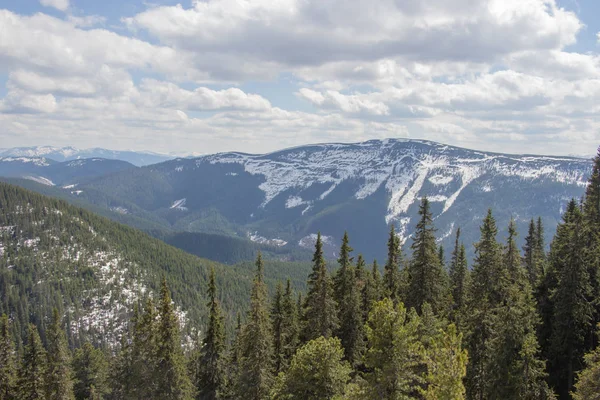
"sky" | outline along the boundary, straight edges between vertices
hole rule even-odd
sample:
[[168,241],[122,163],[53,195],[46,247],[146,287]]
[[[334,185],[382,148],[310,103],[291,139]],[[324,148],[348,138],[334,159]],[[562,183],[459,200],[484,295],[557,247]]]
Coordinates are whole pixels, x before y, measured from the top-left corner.
[[600,0],[179,0],[0,0],[0,148],[44,145],[143,150],[183,155],[231,151],[262,153],[309,143],[350,142],[388,138],[413,138],[490,151],[566,155],[594,155],[600,141]]

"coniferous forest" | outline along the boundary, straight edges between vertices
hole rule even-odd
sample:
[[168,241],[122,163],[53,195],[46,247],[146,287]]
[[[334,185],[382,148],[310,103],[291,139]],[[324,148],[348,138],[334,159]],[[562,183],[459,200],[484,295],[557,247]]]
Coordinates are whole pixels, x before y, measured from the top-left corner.
[[14,315],[3,315],[0,321],[0,399],[442,399],[598,399],[600,395],[600,351],[599,343],[600,303],[600,154],[596,160],[584,198],[568,202],[551,244],[545,245],[541,219],[531,219],[523,248],[518,248],[516,222],[509,223],[507,237],[500,237],[492,209],[482,218],[479,240],[474,245],[474,260],[467,260],[467,246],[457,228],[453,250],[439,247],[428,198],[421,199],[417,229],[406,244],[401,243],[392,226],[389,236],[387,258],[380,263],[363,258],[347,234],[343,236],[334,273],[327,263],[318,235],[305,292],[296,291],[290,281],[279,283],[270,295],[260,252],[256,257],[255,271],[245,312],[237,315],[235,326],[228,329],[227,315],[221,304],[215,269],[211,269],[203,298],[208,315],[206,328],[192,336],[183,334],[166,277],[155,295],[139,301],[118,346],[100,349],[88,342],[70,344],[66,320],[55,309],[46,323],[43,340],[36,325],[29,324],[23,343],[12,327]]

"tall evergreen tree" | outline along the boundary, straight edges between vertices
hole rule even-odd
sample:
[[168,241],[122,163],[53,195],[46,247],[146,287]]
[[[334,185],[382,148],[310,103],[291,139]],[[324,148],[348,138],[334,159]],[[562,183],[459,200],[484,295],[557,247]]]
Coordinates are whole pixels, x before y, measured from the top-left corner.
[[341,399],[345,393],[352,369],[347,361],[342,360],[344,352],[339,339],[320,337],[309,342],[300,348],[292,360],[289,370],[281,376],[272,398],[277,399],[300,400],[318,400]]
[[308,341],[316,338],[320,336],[331,337],[339,325],[337,314],[337,307],[334,297],[332,282],[326,267],[322,246],[321,236],[319,232],[315,246],[315,252],[313,258],[313,268],[308,280],[308,290],[304,306],[303,319],[304,317],[304,327],[303,340]]
[[473,267],[468,306],[468,335],[466,339],[469,356],[469,364],[467,370],[466,384],[468,397],[475,400],[482,400],[487,398],[492,379],[490,369],[490,361],[493,357],[490,341],[492,340],[494,332],[494,310],[505,298],[508,285],[508,275],[502,261],[501,245],[496,240],[497,230],[496,223],[490,209],[480,228],[481,234],[480,241],[475,244],[475,262]]
[[220,391],[222,390],[225,384],[224,356],[225,346],[225,330],[224,321],[217,296],[216,280],[214,268],[211,268],[208,290],[209,323],[197,360],[197,368],[198,374],[195,378],[195,384],[197,392],[197,398],[204,400],[216,400]]
[[340,308],[343,308],[343,304],[344,299],[348,294],[350,290],[350,286],[354,284],[351,280],[352,258],[350,254],[353,250],[349,244],[349,238],[347,232],[344,232],[338,260],[339,267],[333,279],[334,285],[334,297]]
[[456,232],[455,245],[452,255],[450,267],[450,284],[453,303],[454,315],[456,316],[459,312],[466,305],[468,284],[468,268],[466,256],[466,251],[464,245],[460,241],[460,235],[461,231],[459,227]]
[[418,339],[419,319],[415,313],[411,319],[401,302],[395,306],[389,298],[385,298],[375,304],[369,316],[366,328],[366,336],[368,340],[368,349],[365,355],[365,366],[368,371],[365,375],[366,386],[365,391],[366,398],[392,400],[413,398],[417,387],[422,383],[420,368],[423,362],[423,348]]
[[[599,347],[585,355],[584,359],[585,363],[585,368],[578,374],[577,381],[573,395],[574,400],[597,400],[600,396],[600,347]],[[597,335],[600,336],[600,325],[598,325]]]
[[429,303],[433,309],[435,313],[445,313],[448,304],[447,303],[446,283],[445,270],[440,263],[435,236],[435,230],[430,209],[430,204],[427,198],[423,198],[421,202],[419,210],[420,220],[417,224],[412,245],[413,255],[412,261],[409,264],[409,272],[410,280],[407,299],[407,307],[414,307],[419,313],[424,303]]
[[451,324],[446,330],[439,330],[425,351],[425,361],[427,368],[427,372],[425,378],[425,388],[421,391],[425,400],[458,400],[465,399],[465,389],[463,381],[466,374],[467,356],[467,351],[463,349],[462,342],[462,334],[459,333],[455,325]]
[[96,349],[91,343],[87,342],[81,348],[77,349],[73,358],[74,384],[74,392],[76,400],[97,399],[102,399],[110,392],[110,388],[108,384],[108,363],[104,354],[100,349]]
[[157,380],[155,376],[157,373],[157,346],[158,342],[157,331],[157,320],[158,318],[156,308],[152,298],[148,297],[145,302],[143,310],[141,314],[135,310],[132,322],[133,326],[132,333],[131,344],[125,343],[122,347],[122,357],[121,374],[119,388],[123,391],[124,396],[136,398],[150,398],[155,396],[157,388]]
[[236,392],[238,397],[250,400],[262,400],[268,398],[273,382],[273,352],[272,335],[269,318],[267,289],[264,279],[264,269],[261,255],[259,252],[256,262],[257,270],[253,284],[247,321],[241,340],[241,358]]
[[363,318],[362,299],[360,291],[354,275],[354,269],[349,269],[350,281],[349,293],[343,298],[344,306],[340,308],[340,324],[339,337],[345,352],[346,359],[354,366],[360,362],[365,349],[364,327]]
[[368,315],[371,310],[374,303],[382,298],[381,280],[381,276],[378,269],[378,265],[376,260],[374,260],[372,266],[371,273],[365,277],[365,283],[362,290],[362,296],[363,302],[362,306],[363,312],[363,324],[367,322]]
[[535,288],[539,283],[543,273],[539,242],[540,238],[538,235],[537,227],[533,218],[532,218],[529,225],[528,234],[525,239],[524,254],[524,262],[530,284]]
[[277,374],[282,371],[284,363],[283,343],[282,336],[283,312],[283,287],[280,281],[277,283],[275,295],[273,299],[270,316],[271,318],[273,337],[274,365],[275,373]]
[[11,400],[16,398],[16,373],[15,350],[11,329],[11,325],[7,315],[3,314],[0,318],[0,400]]
[[41,400],[46,399],[46,385],[47,355],[42,343],[37,329],[34,324],[30,324],[27,339],[27,343],[25,347],[23,361],[19,372],[18,381],[17,398],[25,400]]
[[282,355],[281,360],[281,370],[287,370],[290,361],[295,353],[299,343],[299,335],[298,312],[294,299],[290,281],[288,278],[282,301],[281,339],[281,351]]
[[569,205],[562,224],[558,227],[556,236],[551,246],[550,261],[552,265],[552,269],[556,275],[556,287],[552,291],[551,299],[553,306],[549,357],[551,376],[551,380],[561,398],[567,398],[569,393],[572,389],[577,371],[583,367],[583,356],[586,350],[586,345],[589,332],[593,327],[592,284],[591,286],[588,266],[585,262],[584,251],[586,243],[585,234],[581,228],[583,221],[583,215],[573,199]]
[[53,311],[52,323],[47,331],[47,354],[48,356],[46,381],[47,385],[47,399],[60,400],[69,400],[74,399],[70,352],[67,346],[67,342],[65,333],[61,325],[61,318],[56,307]]
[[383,280],[383,284],[384,296],[390,298],[394,301],[400,301],[401,292],[401,278],[400,269],[402,262],[402,255],[400,241],[396,234],[393,223],[390,227],[390,231],[388,241],[388,255],[386,263],[384,267]]
[[158,311],[159,322],[157,328],[157,347],[156,345],[157,357],[156,372],[155,376],[156,382],[156,398],[168,400],[187,400],[193,398],[193,386],[188,376],[181,344],[181,339],[179,331],[179,321],[174,309],[170,294],[165,277],[163,279],[161,287]]

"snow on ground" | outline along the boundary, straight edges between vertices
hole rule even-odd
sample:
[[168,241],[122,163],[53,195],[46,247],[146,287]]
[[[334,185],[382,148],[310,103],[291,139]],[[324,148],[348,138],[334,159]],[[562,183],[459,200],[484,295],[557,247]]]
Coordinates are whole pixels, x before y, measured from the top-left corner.
[[[306,236],[299,240],[298,245],[305,248],[310,249],[314,249],[315,244],[317,240],[317,234],[313,233]],[[334,238],[331,236],[321,235],[321,239],[324,244],[333,245],[334,245]]]
[[40,176],[26,176],[23,178],[30,180],[40,183],[47,186],[55,186],[55,185],[50,179]]
[[271,239],[261,236],[256,232],[252,233],[248,232],[248,238],[252,241],[260,244],[264,244],[271,245],[279,247],[285,246],[288,242],[278,238]]

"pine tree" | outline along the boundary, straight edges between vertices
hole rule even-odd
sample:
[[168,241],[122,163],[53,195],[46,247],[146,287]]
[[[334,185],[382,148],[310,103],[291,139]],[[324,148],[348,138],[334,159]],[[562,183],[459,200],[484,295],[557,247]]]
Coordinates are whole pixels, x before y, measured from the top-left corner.
[[299,334],[298,315],[297,308],[295,303],[290,281],[288,278],[282,301],[281,341],[281,351],[282,355],[281,360],[281,371],[287,370],[290,361],[295,353],[299,343]]
[[156,393],[155,398],[176,400],[192,399],[193,387],[186,370],[185,361],[181,345],[181,340],[179,330],[179,321],[174,309],[170,294],[165,277],[163,279],[161,287],[158,311],[159,320],[156,333],[157,343],[156,349],[157,359],[155,379],[156,381]]
[[82,347],[76,350],[73,360],[74,382],[74,392],[76,400],[97,399],[103,399],[110,391],[108,383],[108,363],[104,354],[101,350],[95,348],[87,341]]
[[272,334],[270,324],[267,300],[268,300],[267,289],[264,279],[262,256],[259,252],[256,262],[257,271],[253,284],[247,321],[241,340],[241,355],[238,379],[236,391],[238,397],[250,400],[260,400],[267,399],[273,383],[272,365],[273,353]]
[[438,256],[439,262],[443,269],[447,268],[446,267],[445,249],[444,249],[443,245],[440,244],[439,248],[438,249]]
[[3,314],[0,318],[0,399],[5,400],[16,399],[15,387],[16,383],[16,368],[14,343],[12,338],[11,325],[7,315]]
[[47,382],[46,395],[46,399],[63,400],[69,400],[74,399],[70,354],[67,345],[66,336],[61,325],[61,318],[56,307],[53,311],[52,323],[47,331],[47,343],[48,349],[47,353],[48,357],[46,384]]
[[275,390],[272,398],[277,399],[300,400],[320,400],[339,399],[344,395],[352,370],[348,362],[342,360],[344,353],[339,339],[319,337],[302,346],[292,360],[289,370],[279,378],[278,386]]
[[551,299],[553,306],[552,330],[550,340],[549,362],[550,362],[551,379],[560,397],[565,398],[572,389],[577,371],[581,369],[588,336],[593,326],[592,286],[590,282],[589,271],[584,259],[585,235],[581,228],[583,221],[583,215],[573,199],[569,206],[562,224],[558,227],[556,236],[551,247],[550,260],[553,270],[556,275],[556,287],[552,291]]
[[283,288],[280,282],[276,285],[276,293],[273,300],[270,316],[272,325],[273,339],[274,362],[275,374],[277,374],[282,371],[284,363],[282,332],[283,316]]
[[466,380],[467,392],[470,399],[481,400],[486,399],[492,380],[490,373],[490,361],[493,353],[490,345],[495,327],[494,309],[506,298],[506,289],[509,285],[507,272],[503,264],[501,248],[496,239],[497,227],[490,209],[481,226],[481,237],[479,242],[475,244],[476,257],[472,272],[467,316],[468,334],[466,341],[469,354],[469,361]]
[[464,246],[460,241],[460,228],[458,228],[456,232],[455,245],[452,255],[450,267],[450,283],[453,302],[454,316],[456,317],[465,306],[467,301],[468,275],[469,274],[466,256],[466,251]]
[[418,339],[418,333],[420,322],[416,313],[410,319],[407,312],[402,303],[398,303],[395,307],[390,298],[386,298],[374,304],[365,329],[368,342],[368,349],[365,355],[365,365],[367,372],[365,376],[366,385],[364,389],[366,398],[375,399],[409,399],[416,389],[422,382],[420,367],[423,362],[423,348]]
[[384,296],[390,298],[394,301],[400,301],[401,292],[401,279],[400,268],[402,261],[402,254],[400,245],[400,241],[396,234],[394,225],[391,224],[388,242],[388,257],[384,267],[383,284]]
[[[584,358],[585,364],[585,368],[578,374],[577,381],[575,385],[575,391],[572,395],[574,400],[596,400],[600,398],[600,346],[594,350],[586,354]],[[598,325],[597,333],[600,337],[600,325]]]
[[366,276],[365,283],[362,290],[362,295],[363,303],[362,307],[363,311],[363,324],[367,322],[368,315],[372,308],[373,304],[381,299],[381,277],[378,268],[377,260],[373,260],[372,269],[370,274]]
[[214,268],[211,268],[208,290],[209,325],[203,340],[196,366],[198,374],[195,378],[195,384],[197,391],[197,398],[204,400],[216,400],[220,391],[222,390],[225,384],[224,358],[225,344],[225,329],[224,322],[217,296],[216,280]]
[[411,247],[413,251],[413,258],[409,265],[409,272],[410,280],[407,299],[407,307],[414,307],[420,314],[423,303],[429,303],[432,307],[435,313],[445,313],[447,306],[446,280],[445,271],[440,263],[435,237],[435,230],[429,204],[428,198],[423,198],[419,210],[420,220],[416,227],[413,243]]
[[458,333],[456,326],[452,324],[445,330],[439,330],[425,351],[425,361],[427,368],[427,372],[425,378],[425,389],[421,390],[425,400],[460,400],[465,399],[465,389],[463,381],[466,374],[467,358],[467,351],[462,348],[462,334]]
[[307,287],[308,292],[305,300],[303,316],[304,320],[304,327],[303,340],[308,341],[316,338],[320,336],[331,337],[338,327],[339,323],[336,310],[337,306],[333,296],[333,288],[330,276],[327,270],[323,253],[321,237],[319,233],[316,241],[312,272],[309,276]]
[[24,352],[23,362],[19,371],[17,391],[17,398],[25,400],[41,400],[46,399],[46,382],[45,380],[47,368],[47,355],[40,338],[39,334],[35,325],[30,324],[28,332],[28,337]]
[[333,280],[334,284],[334,298],[340,308],[343,308],[343,302],[350,290],[350,286],[354,284],[351,280],[351,276],[350,271],[352,267],[351,263],[353,258],[349,255],[353,250],[349,244],[349,238],[347,232],[345,232],[343,237],[338,260],[339,268],[336,273]]
[[158,318],[156,308],[152,299],[148,297],[145,302],[143,311],[141,314],[136,311],[132,320],[133,328],[131,345],[125,343],[122,347],[123,357],[122,371],[120,387],[125,396],[137,398],[151,398],[156,395],[157,387],[157,380],[155,376],[158,372],[157,345],[158,345],[157,320]]
[[340,316],[340,330],[338,335],[341,340],[345,353],[346,359],[354,366],[360,362],[365,349],[365,344],[362,301],[362,297],[354,277],[354,269],[349,269],[349,276],[350,283],[349,292],[343,299],[344,307],[340,307],[341,311]]

